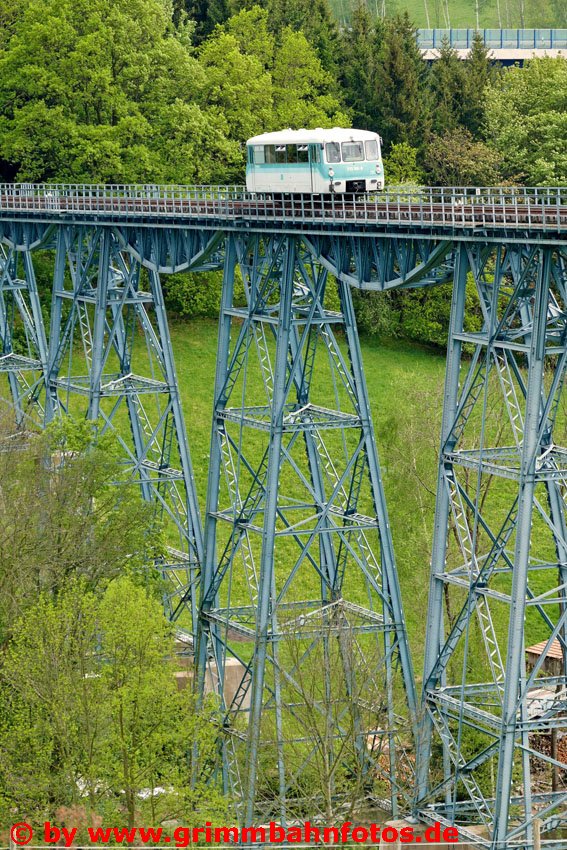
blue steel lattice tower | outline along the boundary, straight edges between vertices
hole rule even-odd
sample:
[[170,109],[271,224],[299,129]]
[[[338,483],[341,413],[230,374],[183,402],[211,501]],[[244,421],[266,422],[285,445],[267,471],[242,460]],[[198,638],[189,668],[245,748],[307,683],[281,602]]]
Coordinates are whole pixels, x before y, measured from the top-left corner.
[[[355,786],[360,797],[370,787],[397,805],[413,775],[406,751],[412,742],[406,711],[415,712],[412,675],[385,502],[362,367],[350,287],[340,282],[332,305],[328,273],[295,236],[229,237],[226,249],[212,432],[199,645],[200,684],[215,681],[222,701],[224,735],[220,747],[226,788],[242,800],[241,819],[250,825],[270,816],[284,819],[306,813],[333,816]],[[235,293],[235,270],[240,267],[245,293],[240,304]]]
[[[565,507],[567,473],[566,422],[562,396],[567,363],[567,282],[565,253],[560,249],[518,244],[463,244],[458,248],[449,343],[433,550],[424,683],[424,702],[419,775],[420,809],[426,818],[458,823],[465,835],[474,823],[476,836],[493,848],[534,847],[534,829],[541,829],[543,847],[565,818],[567,757],[556,747],[557,731],[565,728],[567,713],[567,531]],[[467,274],[473,277],[482,313],[482,329],[476,333],[464,332]],[[526,647],[542,641],[536,664],[526,667]],[[547,661],[556,647],[560,653],[559,669],[552,669]],[[436,741],[443,750],[443,766],[434,758]],[[471,348],[471,360],[462,357],[465,344]]]

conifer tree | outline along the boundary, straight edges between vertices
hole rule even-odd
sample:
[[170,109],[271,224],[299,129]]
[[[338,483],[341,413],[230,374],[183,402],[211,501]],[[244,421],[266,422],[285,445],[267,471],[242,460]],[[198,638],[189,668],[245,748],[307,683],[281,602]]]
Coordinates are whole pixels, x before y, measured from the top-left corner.
[[378,84],[377,113],[380,132],[387,145],[398,142],[404,141],[417,148],[421,147],[427,133],[430,119],[427,86],[428,66],[423,60],[417,44],[417,32],[406,12],[386,22],[377,80]]
[[353,110],[353,125],[359,128],[380,131],[377,100],[380,95],[378,84],[379,55],[383,34],[383,24],[373,19],[364,0],[359,0],[352,11],[351,26],[341,35],[341,81],[347,106]]
[[270,27],[273,32],[279,39],[287,26],[296,31],[302,31],[311,45],[315,50],[324,70],[336,77],[337,73],[339,48],[339,39],[338,28],[331,11],[328,0],[269,0],[268,7]]
[[206,37],[212,33],[216,26],[225,23],[230,16],[231,12],[228,0],[185,0],[185,9],[190,19],[195,22],[194,39],[195,44],[200,44]]
[[449,45],[449,40],[445,37],[437,60],[433,63],[430,78],[433,101],[432,127],[435,132],[442,132],[454,129],[461,124],[466,106],[465,101],[467,92],[465,70],[457,52]]
[[493,81],[499,72],[490,60],[490,52],[485,45],[481,34],[477,31],[474,35],[472,48],[464,62],[465,82],[465,96],[463,101],[462,124],[476,137],[483,137],[483,128],[485,113],[485,97],[487,85]]

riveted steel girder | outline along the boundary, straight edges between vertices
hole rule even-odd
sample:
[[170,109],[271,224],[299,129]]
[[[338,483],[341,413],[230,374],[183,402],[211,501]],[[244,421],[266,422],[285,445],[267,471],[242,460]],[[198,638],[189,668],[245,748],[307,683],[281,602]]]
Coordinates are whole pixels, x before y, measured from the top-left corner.
[[[458,249],[447,366],[424,672],[424,710],[418,766],[418,808],[424,817],[458,824],[465,836],[475,824],[475,839],[497,849],[534,846],[534,819],[541,825],[542,847],[558,847],[556,830],[567,818],[566,755],[554,742],[567,731],[567,537],[566,511],[567,479],[566,419],[562,399],[567,363],[567,293],[566,254],[560,250],[533,246],[462,246]],[[484,321],[482,331],[472,334],[463,330],[467,278],[473,276]],[[530,644],[540,644],[528,665],[525,652]],[[436,740],[444,758],[437,758]],[[462,357],[465,345],[471,359]]]

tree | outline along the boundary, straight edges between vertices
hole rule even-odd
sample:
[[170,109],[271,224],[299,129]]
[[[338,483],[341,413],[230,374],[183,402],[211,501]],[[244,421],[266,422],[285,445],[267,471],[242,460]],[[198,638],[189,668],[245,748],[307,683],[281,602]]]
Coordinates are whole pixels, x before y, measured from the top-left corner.
[[90,821],[95,813],[132,826],[139,816],[146,823],[159,823],[165,816],[194,820],[197,807],[202,820],[227,813],[227,806],[213,786],[190,788],[190,754],[195,740],[206,750],[213,746],[215,731],[207,711],[198,715],[190,689],[179,692],[167,660],[174,653],[172,629],[163,614],[160,602],[125,576],[113,580],[102,595],[90,592],[84,582],[72,581],[57,597],[44,593],[15,625],[13,639],[5,654],[0,672],[1,727],[3,734],[0,750],[0,811],[8,821],[14,808],[31,823],[53,818],[60,806],[88,806]]
[[51,427],[45,434],[33,438],[28,446],[20,451],[0,453],[0,642],[8,640],[12,623],[30,607],[42,591],[57,595],[73,577],[83,577],[90,588],[98,588],[126,569],[133,573],[144,574],[149,550],[147,531],[150,524],[149,507],[142,501],[139,489],[123,479],[123,471],[109,444],[105,440],[95,441],[89,423],[75,424],[68,422]]
[[503,173],[507,178],[521,181],[530,185],[564,185],[567,181],[567,64],[562,57],[555,59],[547,57],[528,61],[523,68],[515,67],[506,69],[501,76],[486,88],[486,137],[490,144],[501,156]]
[[462,123],[476,138],[484,136],[485,107],[486,93],[487,86],[496,79],[498,72],[490,58],[490,52],[486,47],[481,33],[475,32],[472,46],[464,62],[465,80],[463,102],[461,114]]
[[445,36],[439,54],[439,58],[433,63],[430,78],[433,105],[432,116],[432,129],[438,133],[453,130],[462,123],[466,97],[465,74],[465,69],[455,50],[449,45],[449,41]]
[[272,86],[270,77],[257,57],[242,52],[236,36],[219,28],[202,46],[199,57],[205,80],[202,93],[202,104],[205,109],[220,112],[226,124],[226,132],[229,138],[241,141],[268,128],[272,112]]
[[195,22],[194,41],[196,45],[200,45],[207,37],[211,35],[217,26],[225,23],[230,16],[231,10],[229,0],[185,0],[184,8],[189,18]]
[[417,149],[412,147],[405,142],[401,142],[391,146],[390,152],[384,163],[384,168],[387,184],[393,185],[408,184],[419,184],[424,182],[424,175],[422,170],[417,163]]
[[335,77],[337,72],[337,60],[339,48],[339,40],[338,29],[329,5],[328,0],[269,0],[268,4],[269,22],[272,31],[279,39],[288,26],[295,32],[303,32],[320,61],[323,69]]
[[[82,0],[30,0],[10,29],[11,35],[0,57],[0,157],[6,174],[24,180],[110,181],[114,182],[157,181],[185,181],[212,170],[209,164],[227,151],[223,125],[212,112],[200,112],[196,102],[204,83],[202,68],[188,50],[186,32],[173,30],[169,5],[161,0],[102,0],[95,4]],[[184,147],[184,160],[167,161],[167,140],[173,138]],[[177,121],[181,103],[193,104],[192,121]],[[206,149],[198,146],[206,123],[213,125]],[[194,145],[190,131],[193,125],[202,128]]]
[[264,68],[268,69],[272,67],[274,53],[275,39],[268,26],[268,11],[255,4],[250,10],[245,9],[232,16],[226,24],[225,30],[237,39],[239,50],[244,54],[252,56],[259,60]]
[[295,128],[319,126],[319,127],[350,126],[350,120],[348,114],[334,93],[334,84],[332,78],[324,69],[315,52],[303,34],[287,27],[282,34],[281,43],[276,49],[273,69],[274,127],[290,127]]
[[433,134],[425,151],[424,164],[432,185],[445,186],[491,186],[501,183],[500,165],[501,159],[498,153],[481,141],[475,141],[467,129],[458,128],[440,136]]
[[350,27],[344,29],[341,35],[341,48],[340,79],[344,93],[346,105],[352,110],[353,115],[352,119],[354,127],[380,131],[377,100],[381,97],[378,83],[379,63],[379,54],[383,31],[383,24],[373,20],[364,1],[360,0],[353,8]]
[[378,74],[378,84],[379,96],[377,112],[379,130],[387,145],[397,142],[404,141],[415,147],[420,147],[429,125],[429,112],[427,100],[426,85],[427,65],[423,60],[417,44],[416,31],[408,16],[405,12],[404,15],[396,17],[386,23],[380,58],[380,66]]

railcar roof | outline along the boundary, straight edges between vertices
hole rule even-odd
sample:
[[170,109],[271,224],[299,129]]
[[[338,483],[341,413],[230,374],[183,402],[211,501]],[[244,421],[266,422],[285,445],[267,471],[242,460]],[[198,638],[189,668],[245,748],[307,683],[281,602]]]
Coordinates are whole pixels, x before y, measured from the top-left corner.
[[347,128],[337,128],[327,129],[317,128],[312,130],[303,129],[295,130],[290,129],[258,135],[248,139],[247,145],[266,144],[293,144],[324,143],[332,141],[343,142],[341,141],[374,139],[378,134],[370,131]]

